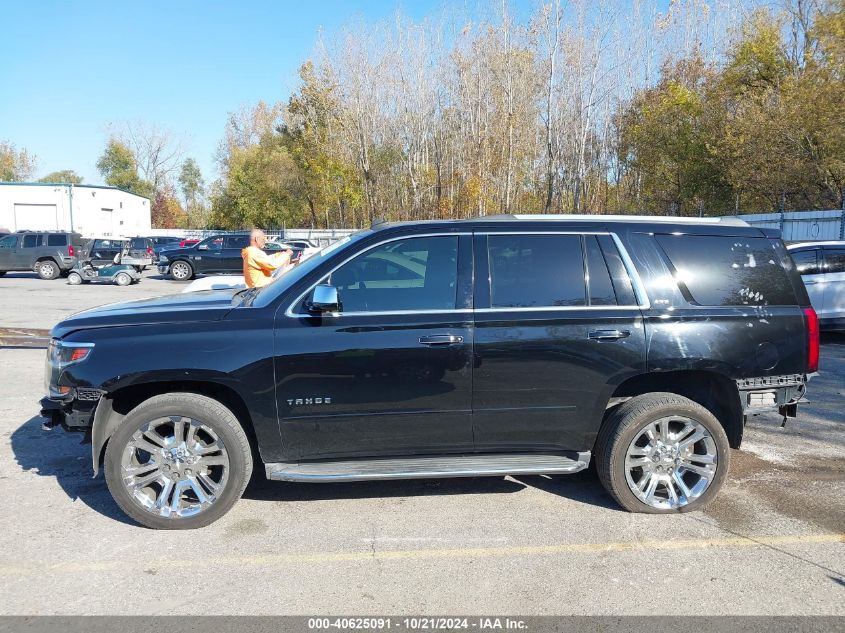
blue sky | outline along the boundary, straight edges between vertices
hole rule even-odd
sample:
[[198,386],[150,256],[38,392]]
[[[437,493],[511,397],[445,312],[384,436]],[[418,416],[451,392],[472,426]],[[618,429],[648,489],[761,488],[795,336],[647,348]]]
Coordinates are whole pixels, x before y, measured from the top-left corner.
[[297,84],[297,67],[313,53],[319,29],[330,34],[351,20],[375,21],[390,16],[397,8],[415,20],[443,9],[442,0],[371,0],[354,2],[337,0],[256,2],[233,0],[228,2],[191,0],[124,2],[52,2],[5,2],[2,11],[4,30],[0,45],[0,138],[38,155],[38,177],[59,169],[74,169],[90,184],[102,182],[94,165],[106,141],[108,123],[139,119],[168,128],[186,140],[188,154],[197,159],[208,182],[214,174],[213,155],[224,130],[227,113],[259,100],[284,102]]

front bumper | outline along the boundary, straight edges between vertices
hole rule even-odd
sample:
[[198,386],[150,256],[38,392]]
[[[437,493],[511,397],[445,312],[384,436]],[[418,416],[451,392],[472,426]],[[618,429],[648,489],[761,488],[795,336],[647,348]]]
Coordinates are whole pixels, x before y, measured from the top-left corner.
[[93,392],[82,396],[90,399],[79,399],[79,394],[74,393],[69,397],[61,400],[48,397],[42,398],[40,402],[41,409],[40,414],[45,420],[41,427],[47,430],[60,426],[67,431],[84,432],[90,430],[94,414],[101,395],[98,391],[94,400],[94,390],[85,390]]
[[168,263],[166,264],[159,264],[157,267],[160,274],[164,275],[169,274],[169,272],[170,264]]

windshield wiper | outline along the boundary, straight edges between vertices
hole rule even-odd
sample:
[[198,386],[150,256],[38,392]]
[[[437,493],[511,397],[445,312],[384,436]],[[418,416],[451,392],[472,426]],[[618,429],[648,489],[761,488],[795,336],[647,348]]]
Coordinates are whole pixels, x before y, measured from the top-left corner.
[[232,302],[234,305],[236,298],[243,296],[243,298],[240,305],[251,305],[252,301],[260,289],[261,288],[245,288],[240,290],[233,294],[232,298]]

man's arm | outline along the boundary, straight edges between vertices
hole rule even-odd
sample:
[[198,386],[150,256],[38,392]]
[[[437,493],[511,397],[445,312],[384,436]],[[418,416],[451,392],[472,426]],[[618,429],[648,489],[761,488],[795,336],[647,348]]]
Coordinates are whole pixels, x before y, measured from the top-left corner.
[[259,250],[253,256],[252,261],[257,267],[267,272],[270,272],[288,264],[292,255],[292,250],[287,250],[271,255],[266,254],[264,251]]

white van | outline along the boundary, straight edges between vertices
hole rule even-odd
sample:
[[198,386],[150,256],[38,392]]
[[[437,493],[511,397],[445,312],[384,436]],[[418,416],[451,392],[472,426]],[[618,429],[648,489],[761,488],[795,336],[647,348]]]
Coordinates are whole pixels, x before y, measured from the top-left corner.
[[845,241],[827,241],[791,244],[788,249],[801,275],[806,287],[812,304],[819,318],[820,329],[845,331]]

